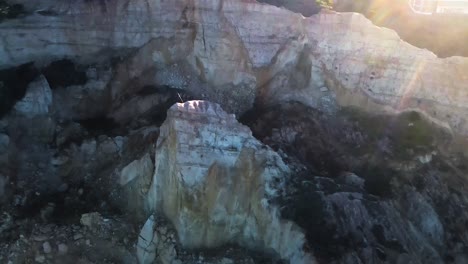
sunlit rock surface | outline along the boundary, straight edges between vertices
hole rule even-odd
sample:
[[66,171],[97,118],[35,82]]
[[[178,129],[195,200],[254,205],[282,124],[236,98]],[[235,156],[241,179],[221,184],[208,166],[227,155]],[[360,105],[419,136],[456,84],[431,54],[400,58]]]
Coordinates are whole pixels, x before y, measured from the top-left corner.
[[313,258],[303,251],[305,239],[301,231],[294,223],[280,219],[278,209],[271,200],[280,196],[283,188],[283,184],[290,171],[277,154],[252,137],[250,129],[238,123],[233,116],[223,111],[219,105],[205,101],[190,101],[182,104],[177,104],[169,109],[167,119],[162,126],[156,149],[155,160],[155,172],[148,198],[154,210],[162,212],[169,218],[175,227],[182,245],[191,248],[216,247],[233,242],[255,249],[275,252],[292,263],[314,263]]
[[[467,135],[468,59],[459,57],[440,59],[430,52],[416,48],[402,41],[393,31],[375,26],[362,15],[354,13],[323,13],[306,18],[287,10],[251,1],[147,1],[139,0],[108,2],[90,1],[29,3],[31,1],[15,0],[22,3],[33,13],[23,19],[9,20],[0,24],[0,31],[4,45],[0,49],[0,67],[8,67],[30,61],[38,63],[65,56],[84,62],[104,60],[113,52],[139,48],[146,44],[150,45],[138,58],[138,67],[129,67],[125,74],[119,76],[112,88],[112,101],[118,99],[130,85],[126,83],[139,74],[155,68],[160,70],[149,78],[157,82],[199,92],[199,85],[191,85],[200,82],[208,85],[204,92],[207,98],[222,104],[229,112],[242,113],[253,105],[254,94],[259,95],[259,101],[267,104],[273,101],[294,100],[329,111],[334,111],[337,105],[355,105],[370,111],[388,110],[392,112],[416,109],[425,113],[435,121],[456,131]],[[173,69],[170,74],[163,69]]]

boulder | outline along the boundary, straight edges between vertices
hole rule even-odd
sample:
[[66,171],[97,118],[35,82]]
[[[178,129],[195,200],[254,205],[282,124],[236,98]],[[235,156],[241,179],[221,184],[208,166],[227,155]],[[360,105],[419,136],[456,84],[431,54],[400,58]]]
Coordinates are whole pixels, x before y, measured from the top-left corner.
[[280,156],[254,138],[249,128],[238,123],[234,116],[223,111],[219,105],[205,101],[190,101],[185,103],[176,104],[168,110],[167,118],[161,128],[156,148],[155,161],[155,171],[148,195],[149,204],[155,211],[163,213],[172,223],[177,231],[181,244],[189,248],[213,248],[234,242],[247,247],[276,252],[279,256],[294,263],[314,263],[314,258],[303,250],[305,240],[302,231],[292,222],[281,219],[273,200],[282,194],[283,183],[290,173]]

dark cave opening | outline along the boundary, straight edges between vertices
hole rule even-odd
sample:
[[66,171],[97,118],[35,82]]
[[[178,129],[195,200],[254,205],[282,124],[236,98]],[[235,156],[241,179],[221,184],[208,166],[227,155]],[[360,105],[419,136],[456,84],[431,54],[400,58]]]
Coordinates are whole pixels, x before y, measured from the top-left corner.
[[84,85],[88,81],[87,77],[86,72],[77,65],[70,60],[66,59],[62,59],[51,63],[42,70],[43,75],[45,76],[51,88],[52,89],[56,89],[74,85]]
[[115,130],[121,127],[114,119],[104,116],[97,116],[95,117],[86,119],[76,120],[75,121],[88,131],[91,136],[106,135],[112,135]]
[[85,70],[82,70],[70,60],[62,59],[51,63],[43,69],[39,69],[35,67],[34,62],[27,63],[16,67],[0,70],[0,118],[6,115],[10,111],[17,101],[21,100],[25,95],[28,85],[42,73],[46,78],[51,89],[61,88],[73,85],[83,85],[88,81]]
[[33,65],[35,64],[31,62],[12,68],[0,70],[0,118],[1,118],[8,113],[17,101],[24,97],[27,88],[30,82],[32,82],[39,74],[39,70]]

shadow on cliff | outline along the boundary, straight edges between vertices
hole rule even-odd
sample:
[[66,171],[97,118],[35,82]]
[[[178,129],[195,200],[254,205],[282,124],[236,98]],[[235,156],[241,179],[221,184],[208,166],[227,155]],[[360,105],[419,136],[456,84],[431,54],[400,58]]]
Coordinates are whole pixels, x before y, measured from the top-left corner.
[[39,75],[39,71],[35,68],[33,63],[27,63],[29,64],[24,64],[17,67],[6,69],[0,71],[0,118],[2,118],[5,114],[9,112],[16,102],[24,97],[27,88],[30,82],[31,82]]

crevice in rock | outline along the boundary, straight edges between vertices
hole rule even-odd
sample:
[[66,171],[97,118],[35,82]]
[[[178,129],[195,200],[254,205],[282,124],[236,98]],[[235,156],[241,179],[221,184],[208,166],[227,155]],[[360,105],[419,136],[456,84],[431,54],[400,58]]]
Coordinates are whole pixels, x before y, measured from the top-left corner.
[[89,132],[91,136],[104,135],[102,134],[108,135],[112,135],[114,131],[120,127],[113,119],[103,116],[97,116],[97,117],[87,119],[77,120],[74,121],[78,123]]
[[307,17],[311,16],[320,12],[320,11],[323,7],[321,4],[329,1],[318,1],[310,0],[306,1],[288,0],[260,0],[257,2],[264,3],[265,3],[279,7],[284,7],[296,13],[300,13],[306,17]]

